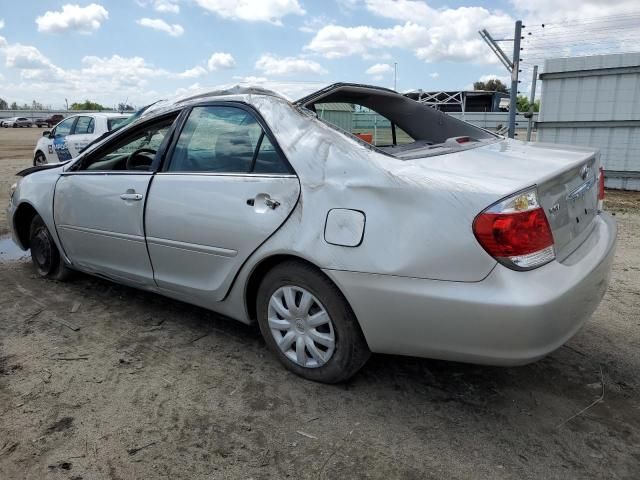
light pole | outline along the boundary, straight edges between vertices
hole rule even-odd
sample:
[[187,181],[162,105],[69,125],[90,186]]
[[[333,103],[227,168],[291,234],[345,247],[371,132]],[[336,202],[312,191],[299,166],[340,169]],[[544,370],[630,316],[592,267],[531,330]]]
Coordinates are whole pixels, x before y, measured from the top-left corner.
[[397,62],[394,62],[394,90],[397,91]]

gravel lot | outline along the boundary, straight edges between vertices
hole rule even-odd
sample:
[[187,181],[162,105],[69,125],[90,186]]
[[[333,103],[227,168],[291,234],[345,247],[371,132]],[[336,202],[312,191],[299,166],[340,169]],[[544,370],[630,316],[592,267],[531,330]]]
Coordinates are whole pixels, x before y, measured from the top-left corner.
[[[269,353],[256,329],[232,322],[195,307],[86,276],[64,284],[37,279],[28,260],[0,260],[0,479],[42,478],[61,479],[368,478],[466,478],[495,479],[640,478],[640,195],[612,192],[609,203],[619,222],[619,243],[610,290],[592,320],[568,344],[540,362],[520,368],[494,368],[411,358],[374,356],[360,374],[347,384],[336,386],[317,385],[288,374]],[[0,130],[0,232],[6,232],[4,208],[15,171],[31,164],[31,150],[41,129]],[[0,241],[0,258],[8,242]]]

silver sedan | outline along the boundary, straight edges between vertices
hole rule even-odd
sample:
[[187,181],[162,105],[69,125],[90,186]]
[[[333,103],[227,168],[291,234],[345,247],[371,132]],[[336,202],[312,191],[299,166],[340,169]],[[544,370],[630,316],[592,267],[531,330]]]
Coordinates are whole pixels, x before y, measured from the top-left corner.
[[29,119],[25,117],[11,117],[13,118],[8,118],[1,121],[0,125],[6,128],[13,127],[13,128],[24,127],[28,127],[26,128],[32,127],[33,122]]
[[597,152],[584,149],[509,140],[460,121],[387,89],[338,83],[294,102],[268,90],[235,88],[171,102],[160,102],[136,115],[130,124],[97,140],[71,162],[27,169],[13,190],[8,212],[15,242],[30,253],[39,275],[60,281],[76,270],[193,303],[246,323],[257,321],[268,346],[288,369],[308,379],[324,382],[345,381],[362,367],[372,351],[496,365],[523,364],[544,357],[572,337],[597,307],[606,289],[615,246],[616,224],[601,209],[604,179]]

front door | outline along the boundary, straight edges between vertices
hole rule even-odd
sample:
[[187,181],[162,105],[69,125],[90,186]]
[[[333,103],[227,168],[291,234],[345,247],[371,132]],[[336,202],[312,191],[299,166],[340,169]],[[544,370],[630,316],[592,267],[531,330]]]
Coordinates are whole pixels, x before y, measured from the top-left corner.
[[77,117],[74,116],[66,119],[58,124],[52,131],[50,137],[52,141],[51,147],[46,154],[48,162],[63,162],[71,159],[72,157],[68,147],[67,138],[71,133],[75,124]]
[[266,133],[255,112],[245,106],[229,103],[193,107],[173,149],[169,163],[154,178],[148,196],[146,218],[147,242],[157,285],[161,288],[192,300],[217,301],[223,299],[237,272],[248,257],[281,226],[295,206],[300,192],[299,182],[271,135]]
[[110,143],[87,156],[62,175],[56,185],[54,204],[54,221],[64,250],[74,265],[83,270],[104,275],[126,283],[138,285],[154,285],[152,269],[145,243],[143,222],[145,201],[152,176],[151,163],[174,119],[170,118],[156,123],[139,127],[124,138]]

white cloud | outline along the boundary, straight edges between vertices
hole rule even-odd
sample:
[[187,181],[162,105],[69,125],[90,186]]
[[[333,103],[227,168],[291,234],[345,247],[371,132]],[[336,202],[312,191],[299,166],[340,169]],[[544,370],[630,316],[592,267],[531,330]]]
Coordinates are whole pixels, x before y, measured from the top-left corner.
[[280,57],[270,54],[263,54],[258,60],[255,65],[256,68],[262,71],[267,75],[272,75],[277,76],[293,74],[325,74],[329,72],[320,65],[320,64],[314,61],[297,57]]
[[180,8],[178,4],[170,0],[156,0],[153,5],[154,10],[163,13],[174,13],[176,14],[180,12]]
[[377,79],[381,79],[383,74],[389,73],[393,71],[393,67],[388,64],[378,63],[368,68],[365,73],[371,75],[376,75]]
[[5,48],[8,44],[5,38],[1,36],[0,37],[0,49],[1,49]]
[[435,79],[440,77],[438,76],[440,76],[438,72],[433,72],[429,74],[429,77]]
[[319,15],[321,16],[313,17],[304,21],[302,26],[298,30],[305,33],[315,33],[321,28],[329,24],[333,23],[333,21],[324,15]]
[[252,76],[234,76],[233,79],[236,80],[241,83],[256,84],[268,82],[268,80],[266,77]]
[[183,79],[192,78],[197,78],[207,74],[207,70],[201,66],[196,66],[194,67],[176,75],[179,78],[185,78]]
[[185,32],[182,26],[178,24],[171,25],[161,19],[140,18],[136,23],[142,26],[149,28],[167,33],[171,36],[176,37],[180,36]]
[[49,33],[60,33],[68,31],[76,31],[82,33],[91,33],[99,29],[102,23],[108,19],[108,12],[103,6],[93,3],[84,7],[72,4],[65,4],[60,11],[48,11],[43,15],[36,18],[36,22],[38,26],[38,31]]
[[150,7],[154,10],[161,13],[171,13],[176,14],[180,12],[180,7],[177,2],[177,0],[136,0],[137,4],[142,7]]
[[321,28],[305,48],[328,58],[338,58],[352,55],[369,56],[376,50],[395,48],[412,50],[416,57],[427,62],[452,61],[479,63],[496,63],[495,57],[487,47],[477,33],[479,29],[500,30],[512,28],[514,19],[499,10],[490,10],[480,7],[468,7],[433,9],[424,2],[415,0],[364,0],[368,11],[378,16],[404,22],[387,28],[377,28],[366,25],[350,27],[331,25]]
[[120,87],[135,87],[139,88],[145,86],[150,78],[168,75],[166,70],[157,68],[150,64],[142,57],[122,57],[118,55],[113,55],[109,57],[86,56],[82,58],[82,65],[81,74],[87,78],[96,79],[101,78],[112,79],[115,91]]
[[0,29],[3,29],[5,25],[5,23],[4,19],[1,19],[0,17]]
[[24,45],[18,43],[9,45],[3,37],[0,37],[0,46],[2,46],[5,57],[5,63],[6,67],[27,70],[51,69],[52,64],[36,47]]
[[224,18],[255,22],[260,21],[269,22],[278,25],[282,24],[281,19],[288,15],[303,15],[306,13],[297,0],[196,0],[196,3],[205,9]]
[[560,3],[555,0],[537,0],[533,1],[525,0],[510,0],[510,3],[520,12],[525,13],[528,20],[539,20],[543,22],[554,22],[566,20],[582,20],[587,19],[596,21],[605,17],[615,15],[622,15],[630,13],[640,13],[640,6],[637,0],[608,0],[606,3],[601,0],[564,0]]
[[231,54],[223,52],[217,52],[212,54],[208,61],[207,65],[209,70],[214,71],[222,69],[230,69],[235,67],[236,63],[234,58]]
[[419,23],[423,23],[421,19],[425,20],[438,12],[428,6],[425,2],[413,0],[365,0],[366,9],[379,16],[402,21],[413,21]]

